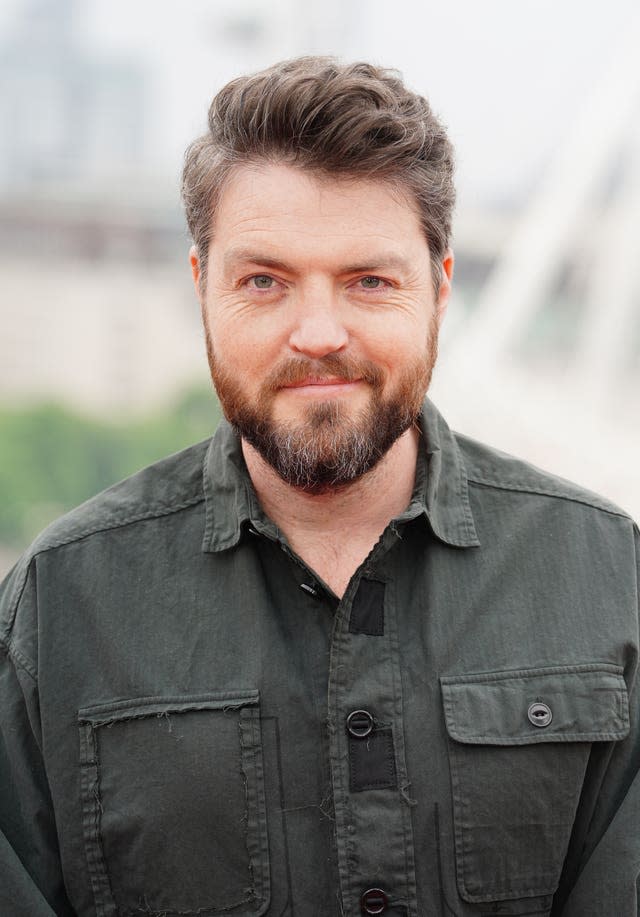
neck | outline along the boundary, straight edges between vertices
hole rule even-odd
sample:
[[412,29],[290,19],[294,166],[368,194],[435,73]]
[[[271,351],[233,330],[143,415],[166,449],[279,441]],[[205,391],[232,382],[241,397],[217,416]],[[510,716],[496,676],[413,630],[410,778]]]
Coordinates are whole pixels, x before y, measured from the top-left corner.
[[372,470],[351,484],[318,495],[306,493],[285,483],[251,446],[243,440],[242,447],[245,460],[254,488],[265,512],[285,535],[292,548],[317,572],[329,564],[327,553],[331,555],[331,563],[336,564],[336,557],[345,559],[342,572],[333,577],[324,577],[339,595],[356,568],[367,555],[390,521],[409,505],[414,485],[419,436],[417,429],[410,429],[401,436]]

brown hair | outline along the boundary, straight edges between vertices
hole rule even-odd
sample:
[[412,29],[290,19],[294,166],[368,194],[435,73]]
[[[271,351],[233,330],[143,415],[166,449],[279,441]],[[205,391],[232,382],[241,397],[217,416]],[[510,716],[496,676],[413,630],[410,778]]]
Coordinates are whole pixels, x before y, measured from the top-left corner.
[[215,209],[226,178],[236,165],[263,160],[289,163],[320,174],[348,178],[374,178],[391,182],[410,194],[416,204],[430,251],[433,279],[437,292],[441,279],[441,261],[449,243],[455,194],[453,182],[453,148],[442,126],[423,97],[406,89],[398,72],[363,63],[344,65],[329,57],[303,57],[279,63],[254,75],[240,77],[227,84],[214,98],[209,110],[207,133],[193,142],[186,151],[182,183],[182,192],[188,226],[199,254],[203,285]]

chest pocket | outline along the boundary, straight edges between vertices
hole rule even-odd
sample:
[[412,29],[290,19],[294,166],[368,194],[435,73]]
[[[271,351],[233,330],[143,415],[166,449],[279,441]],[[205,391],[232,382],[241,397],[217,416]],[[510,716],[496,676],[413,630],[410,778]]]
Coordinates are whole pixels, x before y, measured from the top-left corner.
[[240,917],[265,914],[269,903],[269,867],[258,694],[257,690],[183,697],[145,698],[86,708],[79,712],[84,836],[97,917],[135,917],[145,915],[186,915]]
[[527,898],[535,913],[547,913],[560,878],[592,744],[623,739],[629,732],[628,698],[621,668],[611,665],[578,665],[487,674],[441,677],[441,686],[449,745],[452,787],[457,878],[460,895],[467,902],[480,903]]

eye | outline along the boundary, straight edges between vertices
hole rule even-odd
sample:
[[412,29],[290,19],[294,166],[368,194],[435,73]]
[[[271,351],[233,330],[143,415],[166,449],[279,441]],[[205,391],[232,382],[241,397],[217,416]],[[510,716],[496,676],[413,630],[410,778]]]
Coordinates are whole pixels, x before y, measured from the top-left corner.
[[361,278],[358,282],[361,286],[361,288],[368,290],[380,290],[389,286],[388,282],[379,277],[373,275],[369,275]]
[[258,290],[271,290],[275,284],[275,279],[267,275],[256,275],[248,279],[248,283]]

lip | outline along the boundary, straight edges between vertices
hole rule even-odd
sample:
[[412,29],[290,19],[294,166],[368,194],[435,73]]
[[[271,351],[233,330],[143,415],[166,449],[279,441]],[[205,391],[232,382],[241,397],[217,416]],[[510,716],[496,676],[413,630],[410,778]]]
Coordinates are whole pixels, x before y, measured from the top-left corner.
[[315,394],[337,392],[350,390],[356,387],[361,380],[348,380],[337,378],[318,378],[310,377],[299,382],[284,386],[284,390],[302,393],[306,392]]

